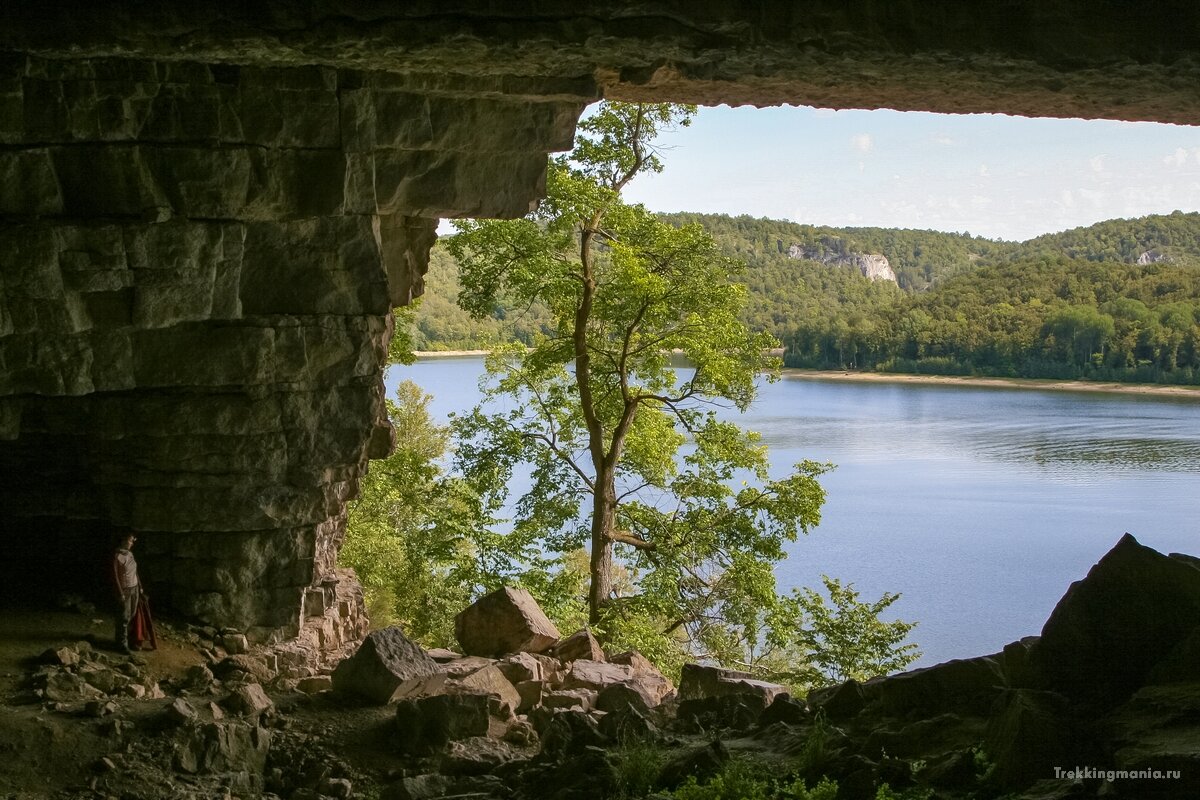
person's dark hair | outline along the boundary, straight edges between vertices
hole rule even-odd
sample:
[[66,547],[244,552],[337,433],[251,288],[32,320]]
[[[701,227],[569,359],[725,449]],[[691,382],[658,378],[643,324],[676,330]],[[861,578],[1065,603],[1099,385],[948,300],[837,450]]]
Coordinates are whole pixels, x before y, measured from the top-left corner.
[[113,536],[113,544],[114,548],[118,548],[125,544],[128,539],[133,538],[136,540],[136,534],[132,529],[126,528],[117,529]]

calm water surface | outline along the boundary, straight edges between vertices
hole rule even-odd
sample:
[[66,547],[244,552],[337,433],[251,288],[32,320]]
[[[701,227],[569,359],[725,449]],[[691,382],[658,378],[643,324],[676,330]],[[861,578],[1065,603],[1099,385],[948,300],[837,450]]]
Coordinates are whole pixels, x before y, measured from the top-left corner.
[[[1160,551],[1200,553],[1200,404],[1196,399],[1015,389],[826,381],[785,376],[780,382],[761,386],[757,402],[739,422],[762,433],[778,472],[805,458],[837,464],[821,481],[828,493],[820,525],[794,545],[778,572],[782,586],[819,586],[822,572],[852,583],[872,600],[885,591],[902,592],[893,616],[920,622],[912,637],[925,653],[917,666],[997,651],[1006,643],[1037,632],[1069,584],[1080,578],[1126,531]],[[435,396],[432,410],[440,417],[470,409],[478,399],[477,382],[484,368],[481,358],[427,359],[389,373],[389,388],[409,377]]]

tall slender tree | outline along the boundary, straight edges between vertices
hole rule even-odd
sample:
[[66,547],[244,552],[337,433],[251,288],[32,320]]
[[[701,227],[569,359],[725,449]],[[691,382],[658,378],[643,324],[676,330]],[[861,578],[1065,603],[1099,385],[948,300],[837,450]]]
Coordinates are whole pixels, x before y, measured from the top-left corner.
[[[747,298],[744,286],[732,281],[743,265],[721,255],[710,236],[695,224],[673,228],[639,206],[624,203],[620,194],[636,176],[663,169],[653,141],[667,126],[688,124],[695,109],[685,106],[606,103],[583,122],[575,151],[550,163],[545,203],[521,221],[463,221],[448,245],[461,267],[461,304],[476,315],[490,314],[502,298],[510,306],[543,303],[555,318],[554,332],[526,347],[500,347],[488,360],[484,404],[459,421],[458,465],[486,496],[503,497],[518,463],[529,465],[530,485],[518,502],[511,535],[547,551],[565,553],[585,545],[589,554],[588,618],[610,630],[624,619],[652,620],[658,636],[688,635],[694,650],[708,651],[738,639],[731,631],[758,629],[765,609],[777,600],[772,565],[785,557],[784,544],[817,523],[824,494],[815,478],[827,467],[806,461],[788,476],[773,480],[759,436],[742,430],[718,413],[722,407],[744,410],[754,398],[756,381],[777,379],[780,363],[768,352],[778,343],[767,334],[753,334],[739,319]],[[632,595],[615,602],[614,576],[621,567],[633,574]]]

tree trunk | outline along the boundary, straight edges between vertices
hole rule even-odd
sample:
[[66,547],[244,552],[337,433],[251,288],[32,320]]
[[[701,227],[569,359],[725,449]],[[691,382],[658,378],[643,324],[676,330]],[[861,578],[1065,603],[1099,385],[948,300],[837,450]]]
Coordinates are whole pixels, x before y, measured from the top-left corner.
[[611,535],[615,521],[616,498],[614,477],[610,467],[597,470],[592,516],[591,535],[589,606],[589,624],[598,624],[601,610],[612,594],[613,546]]

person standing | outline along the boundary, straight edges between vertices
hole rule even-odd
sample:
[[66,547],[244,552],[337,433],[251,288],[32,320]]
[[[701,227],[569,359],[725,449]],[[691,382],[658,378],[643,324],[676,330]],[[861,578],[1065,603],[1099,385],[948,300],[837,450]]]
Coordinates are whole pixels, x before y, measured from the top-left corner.
[[137,537],[131,532],[126,532],[120,538],[112,559],[112,576],[116,594],[115,627],[115,640],[117,648],[126,655],[132,653],[129,643],[130,626],[138,607],[141,591],[136,560],[131,552]]

